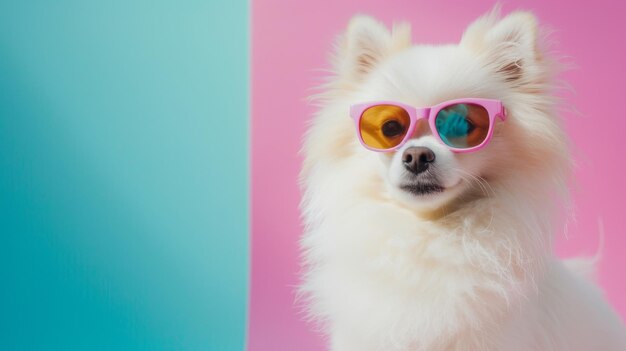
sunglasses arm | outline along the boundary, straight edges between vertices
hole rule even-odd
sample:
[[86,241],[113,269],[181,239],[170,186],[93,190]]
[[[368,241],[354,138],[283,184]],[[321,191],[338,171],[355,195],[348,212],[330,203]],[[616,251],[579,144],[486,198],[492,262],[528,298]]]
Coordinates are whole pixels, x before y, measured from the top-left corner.
[[501,105],[501,110],[499,114],[498,115],[502,121],[505,121],[507,117],[508,113],[506,109],[507,108],[503,106],[505,105]]

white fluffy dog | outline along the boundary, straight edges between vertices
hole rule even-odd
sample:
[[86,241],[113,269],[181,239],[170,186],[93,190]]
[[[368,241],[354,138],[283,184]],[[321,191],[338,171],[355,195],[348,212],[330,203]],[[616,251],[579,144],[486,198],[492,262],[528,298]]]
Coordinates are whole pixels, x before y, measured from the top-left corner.
[[[311,317],[321,323],[333,351],[445,350],[570,351],[583,350],[626,351],[626,332],[622,323],[604,299],[601,291],[588,278],[593,268],[589,261],[561,261],[552,254],[552,238],[555,215],[567,200],[567,185],[571,167],[567,140],[555,114],[555,100],[552,95],[554,66],[542,46],[535,16],[526,12],[515,12],[501,19],[495,11],[470,24],[458,45],[411,45],[409,25],[397,25],[391,30],[369,17],[356,16],[339,42],[335,63],[336,73],[320,95],[321,106],[310,127],[305,143],[302,182],[305,192],[301,208],[307,229],[302,239],[304,273],[301,291]],[[475,152],[457,153],[435,138],[427,124],[417,129],[403,146],[392,152],[374,152],[361,146],[349,110],[353,104],[374,101],[394,101],[421,108],[457,98],[484,98],[500,100],[506,109],[506,121],[496,120],[490,144]],[[429,149],[428,165],[422,175],[407,168],[406,151],[414,147]]]

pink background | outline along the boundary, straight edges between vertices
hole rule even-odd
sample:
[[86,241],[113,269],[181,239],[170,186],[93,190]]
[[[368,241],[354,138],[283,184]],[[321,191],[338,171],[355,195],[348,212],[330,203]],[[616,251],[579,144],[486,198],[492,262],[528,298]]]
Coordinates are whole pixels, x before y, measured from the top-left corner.
[[[301,161],[298,155],[305,124],[314,109],[304,101],[325,74],[318,69],[328,67],[326,60],[334,39],[345,27],[350,17],[356,13],[373,14],[388,25],[395,20],[409,20],[413,26],[413,41],[424,43],[457,42],[466,26],[493,6],[494,1],[333,1],[253,0],[252,6],[252,279],[248,346],[253,351],[324,350],[323,340],[311,331],[294,304],[294,293],[299,268],[297,242],[301,232],[298,208],[299,196],[297,177]],[[576,66],[562,76],[575,90],[564,95],[580,113],[564,113],[569,132],[575,144],[577,186],[573,189],[577,221],[569,225],[568,239],[559,238],[558,253],[563,256],[594,253],[598,245],[598,218],[605,220],[606,241],[599,279],[614,307],[626,318],[626,230],[626,217],[622,212],[626,191],[625,140],[621,137],[626,130],[626,116],[617,109],[626,100],[626,51],[624,44],[626,29],[624,2],[602,0],[588,3],[561,0],[557,1],[510,1],[503,4],[504,14],[516,9],[528,9],[536,13],[542,23],[552,28],[557,50]]]

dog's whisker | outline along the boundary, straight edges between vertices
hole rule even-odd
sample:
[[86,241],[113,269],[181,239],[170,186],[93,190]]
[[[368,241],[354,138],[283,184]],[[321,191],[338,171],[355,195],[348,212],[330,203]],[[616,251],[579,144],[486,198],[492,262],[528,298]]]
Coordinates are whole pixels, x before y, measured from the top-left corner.
[[455,169],[461,179],[465,181],[471,186],[477,185],[486,197],[490,197],[496,193],[491,186],[484,178],[470,173],[461,169]]

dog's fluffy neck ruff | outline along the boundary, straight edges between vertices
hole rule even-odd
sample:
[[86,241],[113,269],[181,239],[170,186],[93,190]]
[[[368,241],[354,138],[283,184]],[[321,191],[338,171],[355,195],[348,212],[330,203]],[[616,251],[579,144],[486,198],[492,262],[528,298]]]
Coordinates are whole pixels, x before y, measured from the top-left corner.
[[[493,341],[483,339],[487,334],[475,331],[501,328],[507,310],[519,306],[518,302],[536,292],[535,281],[543,278],[546,260],[551,260],[550,239],[553,201],[546,191],[550,184],[533,183],[524,188],[507,186],[507,182],[495,183],[487,194],[467,193],[462,200],[430,212],[418,212],[386,196],[382,179],[361,177],[358,162],[350,166],[340,163],[353,161],[348,159],[326,162],[319,160],[308,176],[310,191],[306,191],[303,203],[307,230],[302,242],[307,273],[301,292],[308,300],[310,316],[323,323],[329,312],[338,310],[325,296],[355,289],[366,294],[370,284],[388,286],[379,298],[394,298],[406,300],[401,305],[407,309],[395,311],[379,311],[377,306],[361,306],[378,320],[389,320],[390,325],[385,340],[371,340],[385,345],[396,344],[400,350],[408,346],[420,350],[483,350]],[[362,328],[376,330],[381,328],[364,322]],[[460,346],[447,345],[448,340],[456,340]],[[416,335],[420,336],[419,346],[412,340]],[[447,318],[432,317],[448,312]],[[430,313],[423,310],[432,308],[441,309]],[[464,309],[447,303],[464,304]],[[470,275],[472,280],[459,284]],[[488,305],[475,304],[477,299]],[[335,314],[333,323],[339,323]],[[446,250],[437,250],[444,245]]]

